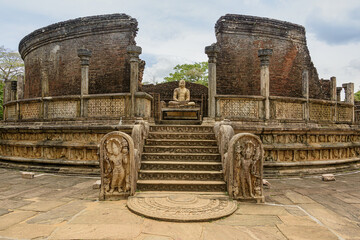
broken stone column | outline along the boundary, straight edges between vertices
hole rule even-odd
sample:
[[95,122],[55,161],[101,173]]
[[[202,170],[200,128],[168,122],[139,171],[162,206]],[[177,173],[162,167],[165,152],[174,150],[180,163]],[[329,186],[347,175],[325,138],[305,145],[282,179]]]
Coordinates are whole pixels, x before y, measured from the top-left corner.
[[309,77],[308,70],[304,70],[302,75],[303,91],[303,96],[306,100],[305,106],[304,117],[305,121],[309,121]]
[[352,83],[346,83],[341,86],[344,88],[345,92],[345,102],[349,103],[354,104],[354,84]]
[[260,64],[261,68],[260,73],[260,78],[261,84],[260,82],[261,90],[261,95],[266,98],[265,99],[265,118],[266,120],[270,119],[270,111],[269,90],[269,85],[270,81],[269,76],[269,61],[273,51],[272,49],[262,49],[258,50],[258,56],[260,59]]
[[135,94],[138,90],[139,69],[139,55],[140,55],[142,51],[141,47],[135,45],[131,45],[127,47],[127,53],[129,54],[130,58],[130,86],[131,100],[131,104],[130,115],[132,118],[135,117],[135,102],[136,104],[135,98]]
[[22,75],[18,75],[17,78],[17,97],[18,101],[19,99],[23,99],[24,95],[24,76]]
[[9,80],[5,80],[4,83],[4,95],[3,102],[4,104],[10,101],[11,99],[11,81]]
[[11,88],[10,101],[15,101],[17,97],[17,81],[11,81]]
[[83,96],[86,95],[88,95],[89,81],[89,61],[92,55],[92,53],[90,50],[86,49],[78,49],[78,57],[80,58],[81,62],[81,117],[84,117],[86,112],[85,107]]
[[337,87],[336,90],[336,99],[337,101],[341,101],[341,95],[342,87]]
[[336,79],[336,77],[331,77],[330,80],[330,97],[331,101],[336,101],[337,95]]
[[210,46],[205,47],[205,52],[208,56],[209,60],[208,61],[208,90],[208,117],[211,118],[215,118],[215,112],[216,104],[215,100],[216,92],[216,62],[217,54],[219,51],[219,49],[216,44],[213,44]]

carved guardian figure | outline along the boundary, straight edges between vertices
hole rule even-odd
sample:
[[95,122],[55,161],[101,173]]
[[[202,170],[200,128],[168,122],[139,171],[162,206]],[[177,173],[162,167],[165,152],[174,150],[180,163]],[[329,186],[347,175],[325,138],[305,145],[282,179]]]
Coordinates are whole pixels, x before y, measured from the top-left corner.
[[227,158],[228,167],[227,171],[228,175],[227,174],[228,191],[230,196],[235,199],[246,200],[254,199],[258,202],[264,202],[262,181],[263,175],[263,160],[264,152],[261,140],[255,135],[247,133],[242,133],[234,135],[229,143]]
[[116,131],[107,134],[102,138],[100,146],[100,156],[101,178],[100,200],[113,199],[125,198],[130,195],[134,194],[136,187],[134,177],[135,179],[136,173],[134,155],[134,144],[131,137],[123,132]]

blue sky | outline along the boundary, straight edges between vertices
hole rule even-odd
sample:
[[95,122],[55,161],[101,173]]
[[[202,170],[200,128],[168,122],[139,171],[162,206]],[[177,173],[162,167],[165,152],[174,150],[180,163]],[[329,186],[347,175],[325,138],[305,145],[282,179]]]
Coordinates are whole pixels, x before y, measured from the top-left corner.
[[139,30],[136,40],[138,45],[142,47],[143,51],[141,58],[147,62],[143,81],[151,82],[155,81],[160,82],[172,69],[177,64],[207,61],[207,57],[204,53],[204,47],[216,42],[214,30],[214,25],[219,18],[227,13],[249,15],[273,18],[303,25],[306,29],[307,42],[312,60],[319,73],[320,78],[328,79],[336,75],[339,87],[342,83],[354,82],[356,91],[360,89],[360,0],[220,0],[197,1],[193,0],[126,0],[56,0],[25,0],[21,1],[0,0],[0,44],[10,49],[17,50],[19,41],[26,35],[37,29],[57,22],[80,17],[103,14],[118,13],[125,13],[137,19],[139,24]]

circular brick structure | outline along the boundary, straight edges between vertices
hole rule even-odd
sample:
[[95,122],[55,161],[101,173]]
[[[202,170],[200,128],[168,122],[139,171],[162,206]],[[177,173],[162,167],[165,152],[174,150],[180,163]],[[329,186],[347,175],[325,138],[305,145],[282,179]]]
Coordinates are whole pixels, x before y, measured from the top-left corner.
[[125,14],[113,14],[109,15],[104,15],[79,18],[58,23],[36,30],[23,38],[19,45],[19,51],[25,63],[25,71],[26,79],[24,89],[24,99],[44,96],[44,90],[41,86],[42,81],[48,81],[48,96],[79,95],[81,87],[81,66],[77,50],[85,48],[92,52],[89,69],[89,94],[112,93],[129,92],[130,66],[126,48],[130,45],[135,45],[135,38],[137,31],[137,20]]

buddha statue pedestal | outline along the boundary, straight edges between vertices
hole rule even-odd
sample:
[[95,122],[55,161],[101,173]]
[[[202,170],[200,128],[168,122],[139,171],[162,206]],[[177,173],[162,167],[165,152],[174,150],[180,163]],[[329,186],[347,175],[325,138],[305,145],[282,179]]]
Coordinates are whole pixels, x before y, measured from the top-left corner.
[[191,120],[200,121],[201,116],[200,111],[200,107],[196,106],[195,102],[190,102],[190,91],[185,88],[185,81],[181,80],[179,83],[179,87],[174,90],[173,96],[173,100],[168,103],[167,107],[163,107],[161,111],[162,113],[162,120],[178,120],[182,121],[182,120],[186,121]]

